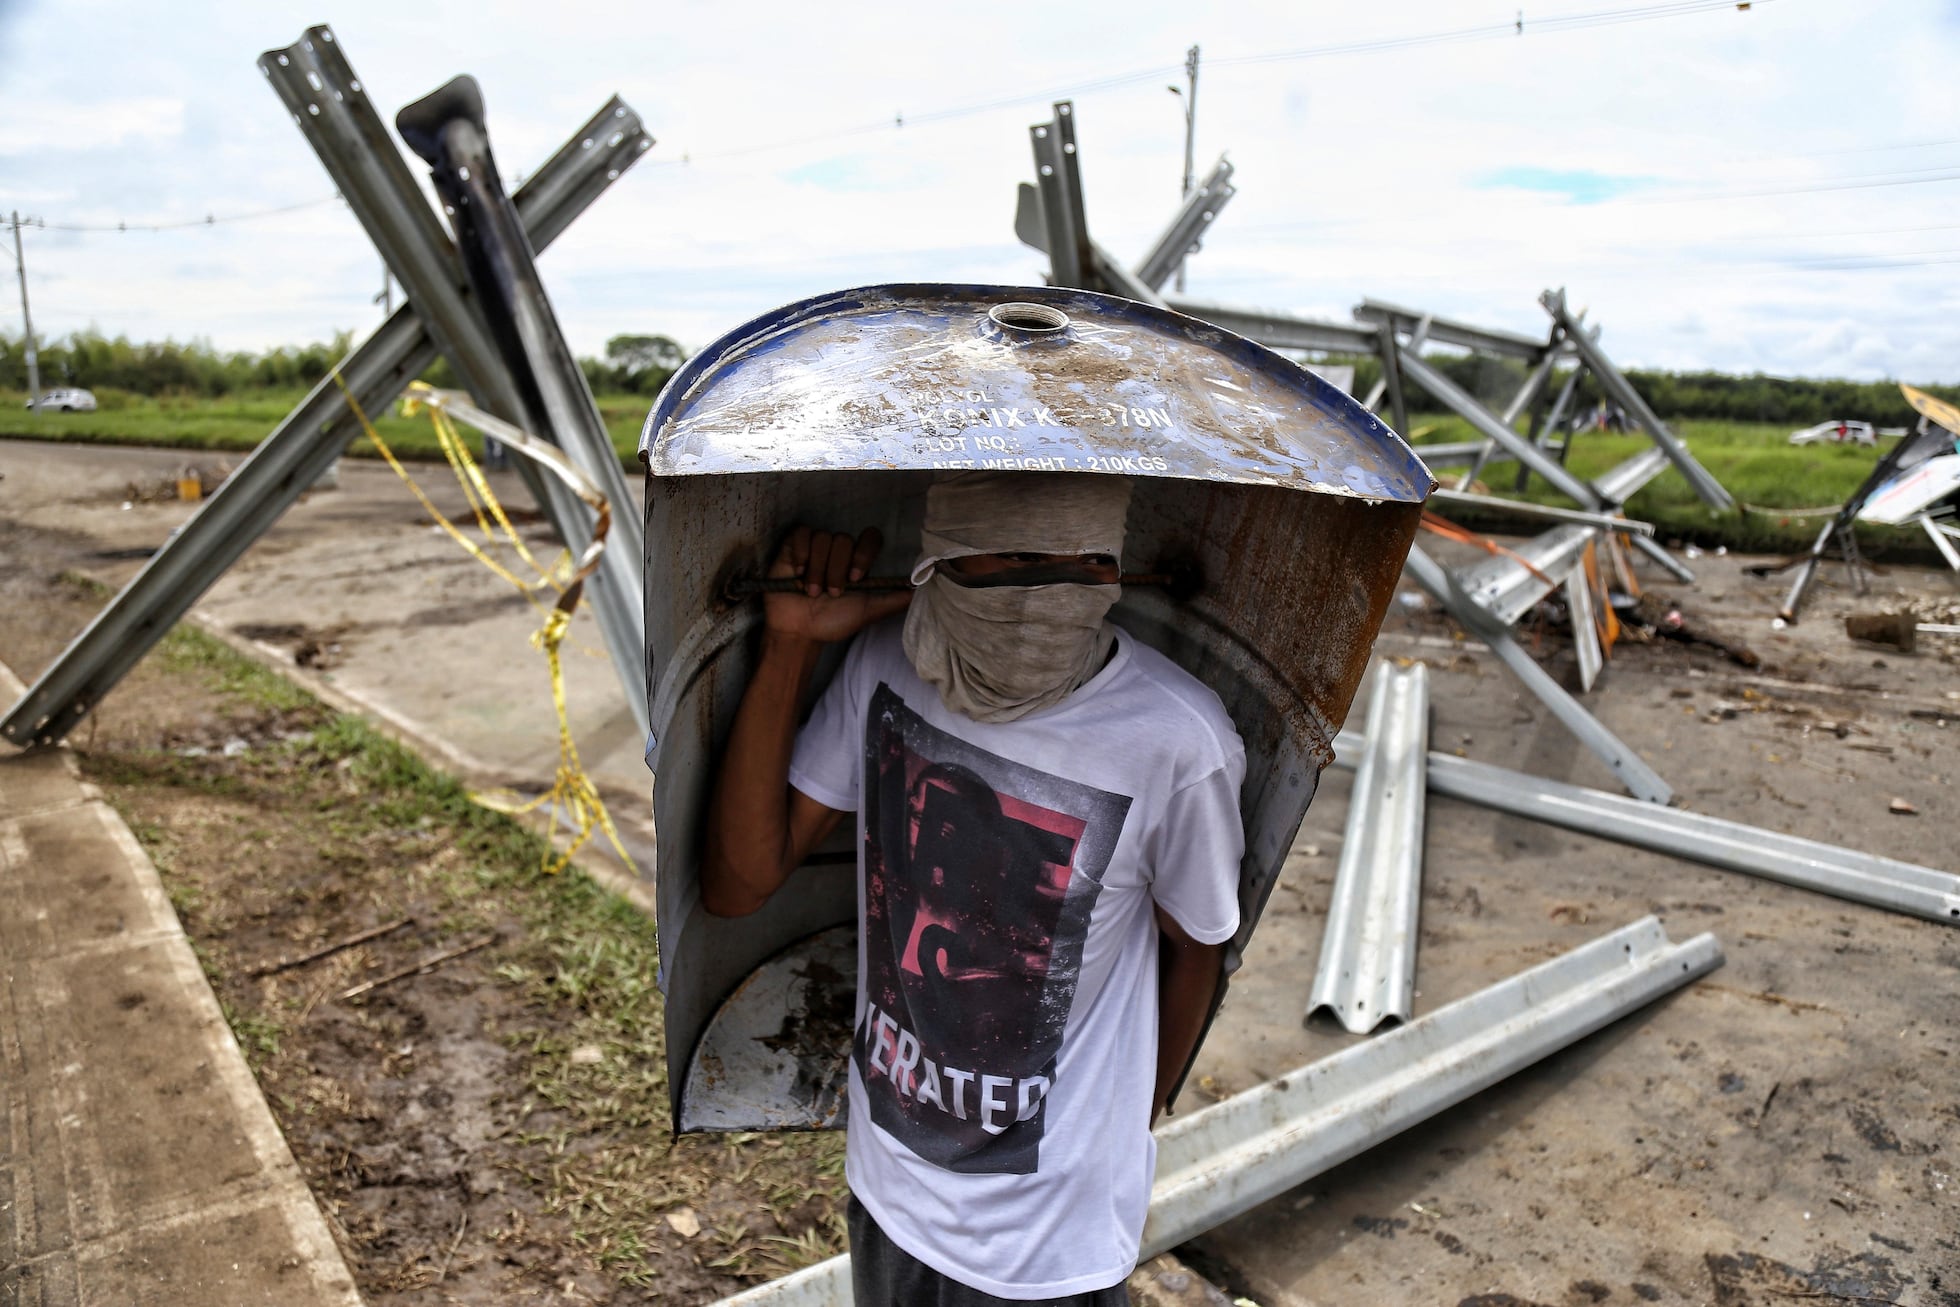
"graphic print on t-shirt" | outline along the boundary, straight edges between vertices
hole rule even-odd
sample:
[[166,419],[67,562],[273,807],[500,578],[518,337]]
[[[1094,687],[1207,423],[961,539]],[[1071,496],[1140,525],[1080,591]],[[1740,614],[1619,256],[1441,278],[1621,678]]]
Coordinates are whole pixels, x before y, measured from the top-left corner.
[[1038,1170],[1045,1111],[1081,966],[1086,927],[1131,800],[998,757],[929,724],[882,682],[869,704],[864,741],[865,1001],[852,1052],[873,1121],[920,1157],[953,1172],[1025,1175]]

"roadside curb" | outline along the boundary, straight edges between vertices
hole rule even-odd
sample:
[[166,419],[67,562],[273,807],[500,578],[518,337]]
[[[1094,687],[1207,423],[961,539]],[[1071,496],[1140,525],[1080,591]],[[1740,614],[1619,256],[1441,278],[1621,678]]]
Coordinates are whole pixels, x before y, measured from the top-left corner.
[[[81,773],[65,745],[0,754],[0,1181],[10,1200],[0,1204],[0,1297],[25,1302],[258,1302],[309,1307],[361,1307],[362,1297],[205,977],[154,866],[127,825]],[[19,697],[25,687],[0,664],[0,696]]]

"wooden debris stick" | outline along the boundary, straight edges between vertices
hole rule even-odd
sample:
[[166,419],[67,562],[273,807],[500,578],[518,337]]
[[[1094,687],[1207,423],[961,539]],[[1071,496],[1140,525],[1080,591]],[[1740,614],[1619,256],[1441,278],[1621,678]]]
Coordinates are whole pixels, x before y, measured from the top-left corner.
[[275,974],[299,967],[368,941],[391,933],[412,924],[414,920],[413,916],[375,927],[297,957],[283,959],[254,968],[247,974],[254,978]]
[[429,971],[441,964],[481,949],[497,942],[499,937],[492,933],[467,944],[433,955],[419,962],[374,980],[353,987],[339,994],[340,1000],[348,1000],[397,981]]

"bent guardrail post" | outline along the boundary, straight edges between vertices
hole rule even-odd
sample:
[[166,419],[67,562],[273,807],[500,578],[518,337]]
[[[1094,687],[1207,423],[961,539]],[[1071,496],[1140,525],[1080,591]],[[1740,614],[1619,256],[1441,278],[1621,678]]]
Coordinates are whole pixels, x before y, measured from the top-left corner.
[[1484,438],[1493,441],[1583,508],[1596,511],[1601,505],[1601,497],[1592,487],[1504,423],[1423,358],[1407,343],[1396,345],[1401,374],[1468,421]]
[[[1038,181],[1034,194],[1035,223],[1021,217],[1030,206],[1024,189],[1017,214],[1017,233],[1051,255],[1051,285],[1113,294],[1161,308],[1166,306],[1163,297],[1091,238],[1086,217],[1072,101],[1055,102],[1052,120],[1029,128]],[[1023,223],[1041,229],[1042,241],[1029,240]]]
[[[1663,807],[1609,793],[1432,751],[1425,767],[1430,793],[1463,800],[1494,810],[1718,868],[1747,874],[1952,926],[1960,926],[1960,875],[1686,810]],[[1364,740],[1344,731],[1336,740],[1336,766],[1351,766]]]
[[[1548,384],[1553,370],[1563,354],[1561,328],[1554,324],[1541,356],[1498,419],[1505,427],[1514,429],[1518,418],[1530,407],[1535,406]],[[1498,447],[1495,442],[1487,441],[1460,484],[1466,487],[1475,482]],[[1536,448],[1543,448],[1534,431],[1525,433],[1524,438]]]
[[[51,743],[64,737],[128,672],[232,564],[292,505],[361,431],[340,388],[329,378],[317,384],[67,647],[0,721],[0,733],[17,744]],[[534,246],[540,250],[556,239],[638,156],[639,122],[631,110],[615,96],[518,190],[514,200]],[[412,300],[397,311],[340,365],[340,376],[365,411],[378,414],[440,355]],[[604,125],[630,124],[630,138],[619,147],[581,149]]]
[[1609,767],[1627,790],[1639,800],[1664,805],[1673,799],[1672,789],[1633,749],[1615,735],[1547,673],[1516,640],[1505,625],[1462,591],[1448,571],[1419,548],[1413,547],[1405,565],[1405,573],[1447,609],[1471,634],[1484,641],[1523,683],[1572,733]]
[[[434,183],[449,210],[464,270],[502,360],[522,390],[526,406],[542,416],[542,434],[558,443],[612,505],[611,542],[587,591],[641,738],[648,734],[644,690],[644,526],[637,493],[630,485],[587,382],[557,320],[515,208],[505,192],[488,139],[481,91],[467,74],[401,110],[395,121],[405,141],[431,166]],[[609,146],[624,145],[626,133],[623,119],[602,128]],[[642,134],[638,148],[647,149],[653,142]]]
[[1186,198],[1170,224],[1135,267],[1133,276],[1153,290],[1160,291],[1190,254],[1198,250],[1202,238],[1236,192],[1231,180],[1234,170],[1228,159],[1221,157],[1211,172]]
[[[379,251],[399,279],[479,407],[549,439],[559,438],[546,412],[536,410],[515,369],[500,355],[481,300],[473,298],[456,249],[422,195],[369,98],[328,28],[315,27],[293,46],[261,56],[260,65]],[[637,654],[622,663],[623,650],[644,645],[633,594],[614,595],[624,581],[598,587],[594,606],[621,682],[636,687],[642,683]],[[532,473],[526,478],[556,530],[576,555],[591,541],[591,514],[561,482]],[[596,150],[600,139],[615,149],[630,143],[611,126],[586,150]],[[627,700],[636,722],[643,722],[639,689],[628,689]],[[603,575],[617,579],[631,562],[615,555]],[[630,497],[613,517],[632,518]],[[637,151],[644,133],[636,132],[630,146]]]
[[1320,321],[1278,311],[1227,305],[1200,299],[1174,295],[1166,298],[1167,308],[1208,322],[1270,348],[1372,354],[1378,349],[1375,331],[1355,325]]
[[1612,396],[1664,451],[1700,498],[1719,512],[1734,508],[1734,498],[1694,457],[1579,324],[1567,308],[1563,289],[1543,291],[1539,300],[1592,371],[1602,389]]
[[[1715,969],[1725,961],[1717,937],[1705,933],[1675,945],[1655,917],[1646,917],[1365,1043],[1361,1043],[1159,1127],[1156,1179],[1140,1251],[1141,1261],[1196,1237],[1473,1096]],[[852,1297],[848,1256],[842,1256],[723,1300],[721,1307],[848,1307]]]
[[1405,669],[1383,660],[1376,668],[1367,721],[1367,742],[1353,784],[1337,874],[1306,1014],[1328,1009],[1350,1033],[1366,1034],[1386,1021],[1406,1022],[1412,1013],[1424,839],[1425,780],[1429,713],[1428,670],[1420,661]]

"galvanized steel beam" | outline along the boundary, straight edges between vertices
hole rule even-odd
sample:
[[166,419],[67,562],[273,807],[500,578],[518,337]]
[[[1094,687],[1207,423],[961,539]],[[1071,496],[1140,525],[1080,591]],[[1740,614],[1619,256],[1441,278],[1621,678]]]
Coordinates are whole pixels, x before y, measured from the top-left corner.
[[1612,396],[1656,442],[1702,500],[1720,512],[1734,508],[1734,498],[1693,456],[1657,415],[1591,337],[1579,325],[1567,307],[1563,289],[1542,292],[1540,302],[1557,323],[1608,394]]
[[[1389,1032],[1160,1127],[1155,1185],[1139,1255],[1141,1261],[1194,1238],[1430,1118],[1707,973],[1723,963],[1722,947],[1711,933],[1674,945],[1656,918],[1647,917]],[[852,1297],[847,1255],[723,1300],[723,1307],[848,1307]]]
[[1410,335],[1426,321],[1428,325],[1428,338],[1433,342],[1461,347],[1482,353],[1518,358],[1535,363],[1546,348],[1545,341],[1521,333],[1480,327],[1432,315],[1370,298],[1364,300],[1352,310],[1353,316],[1360,322],[1388,325],[1399,334]]
[[[1626,534],[1652,536],[1656,530],[1652,523],[1621,517],[1608,512],[1594,512],[1546,505],[1439,487],[1431,493],[1430,500],[1448,503],[1489,507],[1550,520],[1590,525]],[[1418,448],[1418,455],[1425,455],[1428,450]]]
[[1198,249],[1202,238],[1236,192],[1231,182],[1234,167],[1222,156],[1212,171],[1186,198],[1169,226],[1134,268],[1134,277],[1153,290],[1160,291],[1189,255]]
[[1052,120],[1028,128],[1036,166],[1040,211],[1045,231],[1045,248],[1051,260],[1050,284],[1089,289],[1094,270],[1074,135],[1073,105],[1067,101],[1054,104]]
[[[501,355],[479,300],[473,298],[454,246],[424,199],[366,92],[328,28],[314,26],[294,46],[261,55],[260,66],[412,302],[479,407],[550,440],[566,437],[553,427],[550,414],[528,401],[518,373]],[[600,568],[604,583],[593,587],[587,599],[601,625],[630,711],[645,734],[642,556],[620,548],[607,551]],[[552,478],[528,479],[554,527],[577,555],[591,542],[591,513],[566,486]],[[613,126],[583,149],[641,147]],[[630,497],[613,512],[615,521],[634,519],[637,497]]]
[[[1429,791],[1529,819],[1731,871],[1740,872],[1944,924],[1960,926],[1960,875],[1714,817],[1706,814],[1633,801],[1625,797],[1431,751],[1426,764]],[[1336,740],[1336,765],[1348,765],[1364,748],[1364,740],[1345,732]]]
[[[362,429],[332,378],[319,382],[43,672],[0,722],[0,734],[19,744],[57,742],[94,707],[232,564],[307,490]],[[534,248],[546,247],[638,157],[644,133],[634,112],[615,96],[518,190],[514,200]],[[340,376],[366,413],[378,414],[440,355],[412,301],[397,311],[340,365]],[[620,144],[603,143],[614,130],[626,134]]]
[[1340,859],[1315,976],[1306,1009],[1308,1017],[1327,1009],[1352,1033],[1368,1033],[1386,1021],[1407,1022],[1412,1012],[1424,835],[1424,765],[1427,753],[1429,705],[1427,667],[1418,661],[1405,669],[1383,660],[1376,669],[1367,722],[1367,742],[1353,783]]
[[1599,509],[1602,500],[1591,486],[1559,464],[1523,436],[1500,421],[1471,396],[1404,343],[1396,346],[1401,373],[1468,421],[1483,435],[1497,444],[1584,508]]
[[1635,536],[1629,538],[1633,546],[1684,584],[1691,584],[1696,580],[1695,573],[1670,554],[1661,545],[1651,538]]
[[1378,347],[1375,331],[1354,325],[1317,321],[1278,311],[1225,305],[1173,294],[1164,300],[1170,309],[1208,322],[1271,348],[1373,355]]
[[1599,536],[1597,527],[1566,523],[1520,543],[1508,553],[1492,555],[1456,572],[1453,578],[1460,591],[1509,628],[1580,566],[1587,545]]
[[1658,805],[1672,801],[1672,788],[1629,746],[1623,742],[1551,677],[1514,638],[1508,628],[1463,593],[1447,570],[1416,546],[1408,556],[1404,572],[1454,615],[1469,632],[1484,641],[1530,691],[1609,768],[1635,798]]
[[[489,142],[481,94],[474,79],[464,75],[400,111],[396,125],[406,141],[430,165],[435,186],[450,214],[466,276],[509,374],[517,381],[526,407],[541,423],[537,434],[561,447],[612,506],[608,546],[586,590],[585,598],[601,617],[601,632],[642,739],[647,734],[644,661],[644,525],[637,488],[629,484],[618,453],[545,290],[519,216],[505,192]],[[610,146],[624,143],[623,125],[605,127]],[[640,149],[650,148],[652,139],[640,136]]]
[[[1381,325],[1377,332],[1377,353],[1381,370],[1376,390],[1385,393],[1389,403],[1393,427],[1405,440],[1409,439],[1408,414],[1405,389],[1402,384],[1394,331],[1389,325]],[[1373,411],[1380,400],[1376,396],[1367,406]]]
[[[1498,419],[1505,427],[1514,429],[1517,419],[1530,407],[1538,402],[1560,357],[1560,330],[1555,326],[1547,343],[1542,357],[1532,370]],[[1486,441],[1461,483],[1466,487],[1475,481],[1498,447],[1495,441]],[[1526,435],[1536,447],[1542,448],[1542,444]]]
[[1564,589],[1582,693],[1590,692],[1603,668],[1606,653],[1600,637],[1593,593],[1585,568],[1581,566],[1573,569],[1565,580]]
[[1029,127],[1038,180],[1037,187],[1021,189],[1015,228],[1023,241],[1050,254],[1050,284],[1112,294],[1165,308],[1163,297],[1091,238],[1087,223],[1072,102],[1056,102],[1052,121]]
[[1723,961],[1721,946],[1711,933],[1674,945],[1657,919],[1647,917],[1363,1044],[1359,1044],[1164,1126],[1160,1133],[1156,1177],[1140,1255],[1147,1258],[1203,1233],[1432,1117],[1718,967]]

